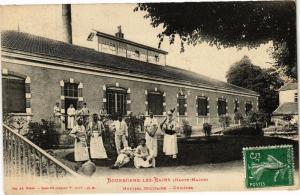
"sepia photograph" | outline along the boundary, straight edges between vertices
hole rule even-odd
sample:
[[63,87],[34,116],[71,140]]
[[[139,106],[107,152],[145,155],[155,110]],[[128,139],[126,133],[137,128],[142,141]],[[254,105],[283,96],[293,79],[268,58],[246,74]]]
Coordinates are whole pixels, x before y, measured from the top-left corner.
[[6,194],[41,194],[186,192],[217,191],[278,190],[299,190],[299,149],[296,17],[296,0],[280,1],[236,1],[119,3],[74,4],[5,5],[0,5],[1,53],[2,134],[3,140],[4,189]]

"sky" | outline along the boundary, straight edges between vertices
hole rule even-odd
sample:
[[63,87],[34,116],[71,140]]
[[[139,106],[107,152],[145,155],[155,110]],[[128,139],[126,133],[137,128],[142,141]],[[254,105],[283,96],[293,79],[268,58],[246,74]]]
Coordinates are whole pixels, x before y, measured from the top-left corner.
[[[89,33],[94,29],[110,34],[114,34],[117,30],[117,26],[121,25],[126,39],[154,47],[158,46],[159,39],[157,38],[157,34],[162,31],[162,27],[154,28],[150,25],[150,20],[143,18],[145,12],[132,12],[136,4],[92,4],[84,5],[76,4],[72,6],[72,23],[73,43],[77,45],[89,47],[90,43],[86,40]],[[195,46],[185,46],[185,52],[180,53],[180,43],[178,37],[174,44],[170,45],[167,38],[161,46],[161,49],[168,52],[167,59],[167,65],[174,66],[190,70],[219,80],[226,81],[225,75],[230,66],[241,59],[245,54],[249,57],[255,65],[265,68],[271,67],[273,60],[267,51],[273,48],[271,43],[266,44],[254,49],[243,48],[239,50],[235,48],[218,49],[205,43]],[[62,34],[61,5],[25,5],[21,6],[0,6],[1,29],[6,30],[10,29],[17,30],[58,40],[62,40]]]

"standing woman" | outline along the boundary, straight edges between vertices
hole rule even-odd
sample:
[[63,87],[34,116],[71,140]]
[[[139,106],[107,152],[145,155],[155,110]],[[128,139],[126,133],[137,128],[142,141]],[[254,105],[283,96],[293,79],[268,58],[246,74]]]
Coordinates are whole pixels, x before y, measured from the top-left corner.
[[90,154],[92,159],[105,159],[107,158],[107,154],[105,149],[104,146],[102,136],[102,132],[104,132],[105,127],[101,121],[99,121],[98,114],[93,114],[93,121],[90,122],[88,126],[88,130],[91,137],[90,138]]
[[69,108],[67,110],[67,116],[68,114],[67,123],[68,123],[67,128],[69,129],[73,129],[75,121],[75,114],[76,112],[74,106],[73,108],[73,104],[70,104]]
[[144,124],[144,128],[146,133],[145,136],[146,141],[146,145],[150,150],[150,151],[155,159],[157,156],[158,147],[157,138],[158,123],[156,117],[155,119],[152,112],[149,113],[149,118],[146,118]]
[[78,170],[78,169],[83,163],[84,162],[89,160],[89,156],[86,139],[87,135],[86,134],[85,128],[83,125],[83,120],[79,118],[77,121],[77,123],[70,133],[70,137],[71,135],[74,139],[75,137],[74,152],[74,158],[77,163],[77,165],[76,169]]
[[177,136],[176,134],[178,130],[178,127],[176,122],[174,118],[173,117],[173,113],[170,111],[168,111],[168,117],[161,126],[162,129],[164,133],[163,151],[165,154],[166,155],[174,159],[178,158],[177,157],[178,150],[177,141]]

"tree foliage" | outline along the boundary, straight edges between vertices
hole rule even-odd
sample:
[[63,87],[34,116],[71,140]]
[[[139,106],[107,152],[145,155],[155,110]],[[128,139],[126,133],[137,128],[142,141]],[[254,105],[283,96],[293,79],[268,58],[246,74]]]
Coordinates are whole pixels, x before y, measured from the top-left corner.
[[283,68],[285,73],[293,78],[297,78],[296,61],[296,6],[294,1],[260,1],[258,2],[252,1],[246,2],[212,2],[190,3],[142,3],[138,4],[134,11],[146,11],[145,18],[150,18],[152,27],[157,27],[163,24],[163,31],[158,34],[159,42],[159,46],[166,36],[169,38],[170,44],[174,43],[175,35],[179,35],[181,42],[181,50],[184,51],[184,44],[190,44],[195,45],[204,42],[217,46],[218,48],[225,47],[242,47],[255,48],[272,40],[274,47],[274,51],[272,55],[276,61],[275,66],[279,68]]
[[271,114],[278,106],[278,94],[277,90],[283,85],[283,81],[278,74],[274,69],[263,69],[258,66],[252,64],[252,63],[246,55],[244,58],[232,65],[227,72],[226,76],[227,82],[235,85],[255,91],[260,95],[259,100],[259,107],[261,111]]

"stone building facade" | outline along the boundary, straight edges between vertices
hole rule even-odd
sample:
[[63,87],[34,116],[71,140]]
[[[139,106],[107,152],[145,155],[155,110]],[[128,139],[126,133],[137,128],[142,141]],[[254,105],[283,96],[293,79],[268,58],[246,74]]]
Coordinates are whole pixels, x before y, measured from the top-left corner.
[[[258,94],[252,91],[209,78],[203,75],[166,65],[165,62],[157,64],[149,62],[101,52],[94,49],[82,47],[25,33],[13,31],[4,31],[1,38],[2,44],[2,81],[9,83],[3,87],[3,104],[6,111],[12,113],[16,116],[24,116],[34,121],[53,118],[53,108],[56,102],[60,102],[61,112],[64,116],[67,108],[71,102],[77,106],[85,102],[92,113],[99,113],[100,109],[104,109],[111,114],[115,113],[125,115],[131,112],[135,114],[142,113],[147,116],[149,111],[153,112],[160,121],[164,118],[168,110],[176,108],[175,114],[179,123],[184,119],[188,120],[191,125],[200,125],[206,122],[216,124],[220,115],[228,115],[233,117],[235,111],[239,111],[245,115],[249,110],[258,110]],[[18,103],[16,110],[11,110],[12,100]],[[159,55],[166,55],[167,53],[163,51]],[[14,87],[16,79],[18,84]],[[11,96],[17,94],[15,98]]]

